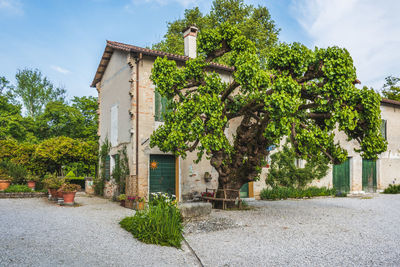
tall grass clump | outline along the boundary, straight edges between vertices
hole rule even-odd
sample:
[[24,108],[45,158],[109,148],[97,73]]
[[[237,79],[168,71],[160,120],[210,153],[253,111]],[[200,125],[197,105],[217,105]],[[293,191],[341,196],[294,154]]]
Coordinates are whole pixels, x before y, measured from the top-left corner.
[[153,194],[148,206],[148,208],[142,211],[137,211],[134,216],[124,218],[120,223],[121,227],[133,234],[133,236],[144,243],[161,245],[162,246],[170,246],[178,248],[181,248],[181,241],[183,240],[182,231],[183,230],[181,214],[177,206],[177,202],[167,195],[168,194]]
[[278,199],[297,198],[303,198],[307,197],[309,198],[317,196],[331,196],[336,195],[336,189],[329,189],[325,187],[310,187],[303,189],[295,188],[291,187],[287,187],[275,186],[277,187],[263,189],[260,194],[261,199],[265,199],[274,200]]
[[399,185],[395,185],[389,184],[389,186],[382,192],[385,194],[399,194],[400,192],[400,183]]

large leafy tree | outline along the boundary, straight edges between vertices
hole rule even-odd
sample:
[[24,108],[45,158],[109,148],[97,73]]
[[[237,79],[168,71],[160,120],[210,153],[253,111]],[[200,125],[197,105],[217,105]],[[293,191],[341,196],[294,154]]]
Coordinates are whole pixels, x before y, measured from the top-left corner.
[[[163,40],[152,47],[154,49],[176,54],[184,55],[184,42],[182,36],[182,31],[189,25],[196,25],[200,31],[217,27],[223,23],[228,23],[237,27],[242,31],[242,34],[254,42],[260,57],[264,59],[271,47],[277,43],[279,30],[276,27],[267,8],[262,6],[255,7],[252,5],[246,5],[243,0],[214,0],[209,14],[203,15],[197,7],[185,10],[184,18],[173,21],[168,23],[168,28]],[[224,56],[215,60],[229,65],[228,59],[229,55]]]
[[400,86],[399,81],[400,83],[400,78],[392,76],[389,76],[385,78],[386,82],[383,87],[382,90],[382,92],[383,96],[389,99],[400,101]]
[[98,106],[98,101],[97,97],[89,96],[85,96],[83,97],[74,97],[72,100],[72,107],[73,107],[80,111],[84,119],[83,122],[83,128],[82,135],[88,140],[97,140],[98,138],[97,134],[98,126],[98,112],[97,114]]
[[[356,140],[359,144],[358,150],[364,158],[375,159],[378,154],[386,150],[387,144],[380,134],[380,96],[372,90],[355,88],[356,72],[351,56],[346,49],[335,47],[311,50],[298,43],[288,44],[281,44],[271,50],[264,69],[261,64],[256,45],[243,35],[239,29],[230,23],[223,23],[218,27],[211,29],[203,29],[198,38],[199,57],[188,60],[183,68],[178,68],[175,62],[161,57],[155,61],[151,77],[159,93],[169,99],[169,112],[165,114],[165,124],[157,129],[151,136],[151,146],[157,146],[164,152],[170,151],[185,158],[188,152],[197,152],[199,161],[205,154],[219,174],[219,187],[239,189],[245,183],[256,180],[259,176],[263,161],[270,152],[266,149],[272,145],[278,146],[286,136],[300,158],[307,158],[320,153],[335,164],[346,160],[347,152],[335,139],[335,130],[343,132],[351,139]],[[233,81],[228,84],[223,82],[218,74],[205,71],[212,60],[231,52],[230,63],[233,68],[232,74]],[[232,138],[226,136],[225,131],[229,124],[236,129]]]
[[47,103],[51,101],[64,101],[66,92],[64,88],[55,87],[38,69],[33,70],[31,69],[24,69],[18,71],[16,75],[16,79],[17,83],[11,90],[14,95],[21,103],[25,109],[28,116],[35,118],[37,118],[42,112]]

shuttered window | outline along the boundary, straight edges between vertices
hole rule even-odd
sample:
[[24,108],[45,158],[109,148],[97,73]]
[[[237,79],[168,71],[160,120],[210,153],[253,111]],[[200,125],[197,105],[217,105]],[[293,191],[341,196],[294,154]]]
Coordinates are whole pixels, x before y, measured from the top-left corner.
[[381,133],[384,139],[387,140],[387,120],[382,119],[381,122]]
[[167,110],[167,98],[163,97],[156,91],[155,92],[155,120],[160,122],[164,121],[164,117],[163,115]]

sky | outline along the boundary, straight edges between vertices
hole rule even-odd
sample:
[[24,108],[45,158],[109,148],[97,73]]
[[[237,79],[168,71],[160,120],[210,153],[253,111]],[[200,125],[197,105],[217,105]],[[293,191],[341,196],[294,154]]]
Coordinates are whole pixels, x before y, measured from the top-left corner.
[[[57,86],[62,86],[66,89],[69,98],[74,96],[97,95],[96,89],[90,87],[107,40],[117,41],[144,47],[160,41],[167,30],[167,22],[182,18],[186,8],[199,7],[203,14],[209,12],[212,1],[208,0],[28,0],[0,0],[0,76],[4,76],[14,84],[17,69],[37,68]],[[384,78],[389,75],[400,76],[400,1],[392,0],[245,0],[245,3],[266,6],[280,31],[279,39],[283,42],[300,42],[310,48],[336,45],[348,49],[353,58],[358,77],[364,85],[379,90],[384,83]]]

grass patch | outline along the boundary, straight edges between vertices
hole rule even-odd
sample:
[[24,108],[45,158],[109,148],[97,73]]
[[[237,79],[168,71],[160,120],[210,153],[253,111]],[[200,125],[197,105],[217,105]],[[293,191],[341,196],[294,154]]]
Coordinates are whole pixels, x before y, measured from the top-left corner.
[[10,186],[2,192],[10,193],[25,192],[34,192],[31,188],[26,185],[12,185]]
[[[300,189],[287,187],[282,187],[278,186],[276,187],[263,189],[260,194],[261,199],[277,200],[277,199],[300,198],[309,198],[317,196],[333,196],[337,195],[337,191],[333,188],[334,189],[329,189],[325,187],[309,187],[304,189]],[[340,196],[344,196],[343,192]]]
[[389,184],[389,186],[382,192],[385,194],[399,194],[400,192],[400,183],[399,185],[395,185]]
[[150,244],[155,244],[163,246],[170,246],[178,248],[181,248],[181,242],[183,239],[182,232],[183,230],[181,214],[175,202],[171,198],[164,194],[156,194],[149,203],[148,208],[142,211],[137,211],[134,216],[124,218],[120,223],[121,227],[129,232],[140,241]]

